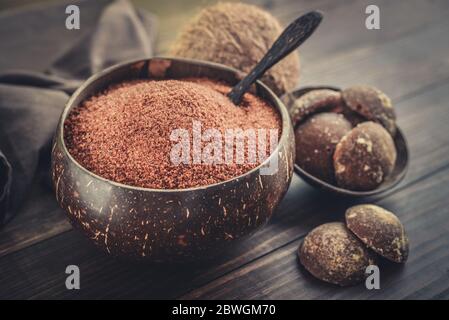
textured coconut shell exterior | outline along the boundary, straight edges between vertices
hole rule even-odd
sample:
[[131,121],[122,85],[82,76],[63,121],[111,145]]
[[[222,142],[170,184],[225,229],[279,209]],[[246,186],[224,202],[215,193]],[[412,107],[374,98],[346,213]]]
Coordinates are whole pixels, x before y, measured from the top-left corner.
[[310,116],[317,113],[324,112],[343,112],[344,103],[342,99],[341,92],[329,89],[319,89],[310,91],[297,99],[289,106],[290,113],[294,126],[298,126]]
[[379,124],[372,122],[365,122],[358,125],[345,135],[336,146],[334,154],[334,166],[336,179],[339,186],[353,190],[370,190],[374,189],[380,185],[392,171],[395,165],[397,154],[394,142],[389,133]]
[[347,106],[355,112],[358,113],[367,119],[379,123],[385,127],[392,136],[395,136],[396,132],[396,115],[389,97],[381,91],[376,88],[369,86],[352,86],[342,91],[342,96]]
[[300,262],[312,275],[321,280],[342,286],[354,285],[362,281],[365,277],[365,271],[368,266],[375,264],[375,257],[356,236],[351,233],[343,223],[336,222],[324,224],[312,230],[305,238],[299,249]]
[[347,227],[364,243],[370,248],[387,259],[399,263],[403,263],[407,260],[409,253],[409,241],[404,228],[402,224],[394,214],[378,206],[366,204],[351,207],[347,210],[345,215]]
[[305,170],[311,174],[321,179],[330,183],[335,183],[334,173],[333,156],[336,145],[346,133],[352,129],[350,122],[345,119],[343,115],[334,113],[319,113],[309,118],[302,124],[295,129],[296,153],[296,163]]
[[[187,58],[206,60],[230,66],[247,73],[259,62],[283,30],[280,24],[271,14],[256,6],[242,3],[219,3],[202,10],[182,31],[170,50],[170,55]],[[293,89],[298,84],[300,64],[297,51],[285,58],[265,73],[261,80],[266,84],[279,96]]]
[[115,83],[140,77],[162,79],[171,78],[206,77],[234,84],[239,81],[238,72],[227,67],[204,62],[175,59],[154,58],[152,59],[132,62],[112,67],[93,76],[75,92],[65,107],[56,132],[52,152],[52,172],[57,201],[66,212],[72,224],[86,235],[92,242],[109,253],[116,256],[145,259],[152,261],[186,261],[210,257],[219,253],[221,249],[238,242],[242,237],[250,235],[266,223],[287,191],[293,172],[294,152],[294,136],[287,110],[276,96],[261,83],[257,83],[255,93],[273,105],[280,113],[282,125],[282,131],[277,148],[265,163],[278,155],[278,170],[273,175],[261,175],[260,166],[241,176],[225,182],[196,188],[175,190],[161,190],[132,187],[109,181],[90,172],[77,163],[68,152],[63,140],[63,124],[70,110],[88,97]]

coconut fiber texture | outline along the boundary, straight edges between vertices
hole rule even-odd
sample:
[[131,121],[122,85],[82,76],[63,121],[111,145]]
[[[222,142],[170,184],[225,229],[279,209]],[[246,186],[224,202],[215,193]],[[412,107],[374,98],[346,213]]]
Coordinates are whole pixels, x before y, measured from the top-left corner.
[[[241,3],[219,3],[201,11],[183,30],[171,48],[170,55],[210,61],[228,65],[248,73],[252,68],[265,54],[283,30],[279,22],[269,13],[255,6]],[[269,70],[262,79],[276,94],[280,95],[293,89],[297,84],[299,77],[299,54],[295,51]]]
[[[0,67],[0,225],[11,219],[19,210],[21,205],[39,208],[36,204],[43,197],[50,198],[52,191],[46,183],[49,171],[50,157],[50,141],[65,103],[70,95],[86,77],[106,67],[124,60],[151,56],[155,29],[155,20],[151,14],[135,10],[128,1],[89,1],[85,0],[37,5],[0,13],[0,36],[1,44]],[[65,25],[65,9],[68,4],[78,5],[81,13],[80,30],[66,30]],[[55,200],[53,211],[58,208]]]

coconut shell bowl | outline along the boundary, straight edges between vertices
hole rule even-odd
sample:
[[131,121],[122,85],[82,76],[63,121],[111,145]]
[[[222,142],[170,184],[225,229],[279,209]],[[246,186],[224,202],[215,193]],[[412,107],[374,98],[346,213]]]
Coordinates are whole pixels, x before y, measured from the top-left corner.
[[[92,76],[72,95],[65,107],[55,134],[52,152],[52,177],[57,200],[66,213],[72,225],[99,247],[114,256],[158,262],[177,262],[190,261],[212,256],[255,232],[266,224],[286,192],[292,176],[295,153],[293,128],[286,107],[261,81],[256,83],[253,93],[269,102],[280,114],[282,125],[282,133],[275,151],[260,165],[247,173],[227,181],[211,185],[187,189],[149,189],[125,185],[105,179],[85,169],[70,155],[64,141],[64,122],[71,110],[87,98],[103,90],[112,84],[137,78],[170,79],[193,77],[205,77],[226,82],[233,86],[243,77],[238,71],[218,64],[191,60],[164,58],[155,58],[119,64]],[[273,175],[262,175],[259,170],[273,158],[278,156],[278,169]]]
[[[396,126],[395,131],[392,137],[394,145],[397,154],[394,166],[391,172],[383,181],[379,186],[371,190],[351,190],[323,180],[307,171],[296,163],[294,166],[294,171],[306,182],[310,185],[318,189],[334,195],[352,198],[357,198],[372,197],[388,193],[403,180],[407,172],[409,164],[409,151],[406,139],[400,128]],[[317,90],[329,90],[339,92],[343,90],[339,88],[330,86],[316,86],[301,88],[282,96],[282,100],[292,114],[292,109],[296,100],[309,92]],[[294,126],[294,130],[298,128],[298,123]]]

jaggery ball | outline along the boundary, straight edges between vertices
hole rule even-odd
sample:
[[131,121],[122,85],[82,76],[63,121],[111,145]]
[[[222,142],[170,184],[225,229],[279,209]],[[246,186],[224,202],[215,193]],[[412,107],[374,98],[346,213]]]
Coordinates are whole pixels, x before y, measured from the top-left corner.
[[343,136],[352,129],[350,122],[344,118],[343,114],[331,113],[319,113],[309,118],[295,129],[296,151],[296,163],[304,170],[312,175],[333,184],[335,180],[334,175],[333,154],[336,146]]
[[[182,30],[180,35],[170,50],[170,54],[175,56],[194,59],[206,60],[230,66],[245,72],[249,72],[265,54],[283,30],[280,24],[271,14],[256,6],[242,3],[219,3],[204,9]],[[299,54],[294,52],[266,72],[262,79],[276,94],[281,95],[295,87],[299,78]]]
[[339,186],[352,190],[372,190],[378,187],[392,171],[396,161],[397,153],[394,142],[391,136],[384,127],[374,122],[368,121],[358,125],[345,135],[336,146],[334,154],[334,167],[336,180]]
[[329,89],[315,89],[317,90],[312,90],[304,94],[290,103],[288,103],[290,115],[294,126],[298,125],[308,117],[316,113],[325,112],[342,112],[344,107],[344,103],[342,99],[341,92]]
[[407,260],[409,252],[409,241],[405,231],[404,227],[396,215],[378,206],[369,204],[364,204],[351,207],[346,212],[345,217],[347,227],[363,242],[370,248],[379,254],[388,259],[397,263],[403,263]]
[[347,88],[342,91],[342,96],[347,106],[353,111],[359,114],[369,120],[379,123],[386,128],[386,129],[393,137],[396,132],[396,115],[390,98],[384,93],[375,87],[363,85],[358,85]]
[[376,258],[355,235],[350,232],[343,223],[337,222],[333,222],[324,224],[312,230],[305,238],[299,249],[299,256],[301,264],[314,276],[319,279],[324,281],[342,286],[353,285],[358,283],[365,278],[365,271],[368,266],[375,264]]

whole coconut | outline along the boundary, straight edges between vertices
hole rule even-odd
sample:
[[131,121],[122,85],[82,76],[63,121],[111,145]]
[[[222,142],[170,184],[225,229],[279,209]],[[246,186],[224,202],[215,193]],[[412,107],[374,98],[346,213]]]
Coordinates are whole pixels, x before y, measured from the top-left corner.
[[[279,22],[269,13],[253,5],[238,3],[219,3],[204,9],[185,27],[170,51],[171,55],[187,58],[205,60],[223,64],[236,68],[247,73],[265,54],[283,30]],[[297,84],[299,77],[299,53],[294,52],[266,72],[262,79],[278,96],[286,92],[292,90]]]

